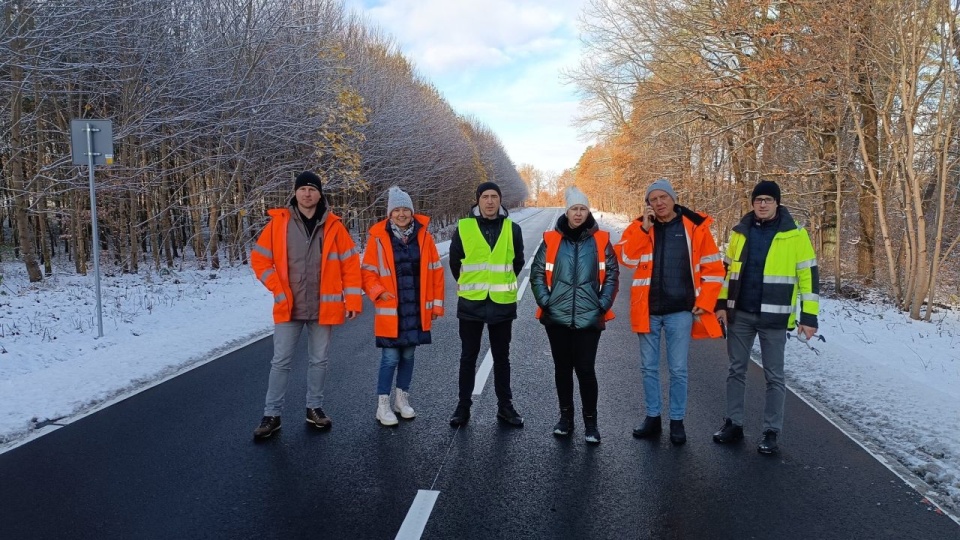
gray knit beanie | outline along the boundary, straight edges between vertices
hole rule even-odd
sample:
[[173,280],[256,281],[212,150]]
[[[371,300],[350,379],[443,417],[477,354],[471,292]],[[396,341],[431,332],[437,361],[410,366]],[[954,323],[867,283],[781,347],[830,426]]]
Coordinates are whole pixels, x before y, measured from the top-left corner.
[[413,203],[411,197],[397,186],[391,186],[388,191],[387,212],[388,217],[395,208],[408,208],[413,212]]
[[645,200],[648,204],[651,192],[658,190],[665,191],[673,200],[676,204],[678,197],[671,184],[666,178],[660,178],[653,182],[647,189],[645,195]]
[[590,208],[587,196],[575,186],[571,186],[565,189],[565,197],[566,209],[568,210],[572,207],[579,204],[585,206],[589,209]]

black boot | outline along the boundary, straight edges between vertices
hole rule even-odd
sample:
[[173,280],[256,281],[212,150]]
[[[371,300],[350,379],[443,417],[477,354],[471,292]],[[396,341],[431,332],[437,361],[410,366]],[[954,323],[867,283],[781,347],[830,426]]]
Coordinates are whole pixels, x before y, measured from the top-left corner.
[[520,427],[523,425],[523,419],[514,407],[511,401],[499,403],[498,408],[497,417],[501,420],[513,426]]
[[585,442],[592,444],[599,444],[601,441],[601,437],[597,425],[597,419],[596,414],[588,415],[589,414],[584,414]]
[[647,438],[659,435],[662,431],[662,427],[661,416],[657,416],[653,417],[649,416],[645,417],[643,424],[633,430],[633,436],[637,438]]
[[568,436],[573,432],[574,428],[574,418],[573,420],[574,411],[572,407],[562,407],[560,410],[560,419],[554,427],[553,432],[554,435],[563,437]]
[[777,440],[778,436],[778,432],[771,430],[767,430],[763,432],[763,438],[756,449],[760,454],[769,455],[775,454],[779,452],[779,448]]
[[719,444],[724,444],[742,440],[744,437],[742,426],[734,424],[731,419],[726,418],[723,427],[713,434],[713,441]]
[[683,420],[670,420],[670,440],[673,445],[683,445],[686,441],[686,435]]
[[470,418],[470,405],[460,402],[457,406],[449,421],[451,427],[458,427],[466,424]]

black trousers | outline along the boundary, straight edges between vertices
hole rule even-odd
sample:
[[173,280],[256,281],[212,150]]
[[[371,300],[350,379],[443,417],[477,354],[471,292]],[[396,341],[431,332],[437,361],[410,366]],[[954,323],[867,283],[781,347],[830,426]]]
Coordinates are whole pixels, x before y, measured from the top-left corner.
[[573,408],[573,375],[575,371],[579,383],[582,403],[582,411],[585,416],[597,416],[598,384],[595,369],[596,357],[601,333],[600,329],[574,329],[558,326],[547,326],[546,329],[555,366],[555,381],[560,409]]
[[486,325],[492,353],[495,390],[499,402],[504,403],[512,400],[512,393],[510,385],[510,371],[509,348],[512,337],[512,320],[508,320],[498,323],[488,325],[484,322],[465,320],[460,319],[459,324],[459,334],[461,342],[461,352],[459,374],[459,402],[465,404],[472,404],[472,394],[476,376],[476,363],[480,352],[483,329]]

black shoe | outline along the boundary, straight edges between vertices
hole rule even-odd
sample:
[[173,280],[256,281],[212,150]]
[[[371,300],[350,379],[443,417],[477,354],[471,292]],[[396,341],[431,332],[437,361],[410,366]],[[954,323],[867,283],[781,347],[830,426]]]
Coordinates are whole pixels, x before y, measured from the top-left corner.
[[449,422],[451,427],[458,427],[466,424],[470,418],[470,405],[459,403],[449,420]]
[[315,408],[306,408],[306,422],[315,426],[316,428],[321,430],[329,428],[332,426],[332,420],[326,415],[321,407]]
[[572,408],[561,408],[560,415],[560,419],[554,427],[553,432],[554,435],[563,437],[568,436],[574,431],[573,410]]
[[633,430],[633,436],[637,438],[648,438],[660,434],[662,431],[661,415],[653,417],[649,416],[645,417],[643,424]]
[[523,419],[513,406],[512,402],[505,402],[498,405],[497,419],[498,418],[511,425],[519,427],[523,425]]
[[254,439],[259,440],[269,438],[273,433],[281,428],[281,416],[264,416],[259,425],[254,432]]
[[757,450],[760,454],[769,455],[775,454],[779,452],[779,447],[777,442],[778,434],[776,431],[770,430],[763,431],[763,438],[758,445]]
[[673,445],[681,445],[685,444],[686,440],[685,428],[684,427],[683,420],[670,420],[670,440]]
[[744,437],[742,426],[734,424],[731,419],[727,418],[720,430],[713,434],[713,441],[720,444],[724,444],[742,440]]
[[597,417],[594,415],[589,416],[584,414],[585,438],[585,442],[592,444],[599,444],[601,441],[601,437],[597,425]]

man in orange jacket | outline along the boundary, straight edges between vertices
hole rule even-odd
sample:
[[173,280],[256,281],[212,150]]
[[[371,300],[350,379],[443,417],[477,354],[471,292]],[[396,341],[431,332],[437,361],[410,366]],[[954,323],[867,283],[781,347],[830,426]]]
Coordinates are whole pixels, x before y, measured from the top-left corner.
[[683,420],[686,412],[688,351],[691,338],[721,337],[721,329],[713,310],[722,286],[725,273],[722,259],[710,230],[712,219],[707,215],[695,212],[676,203],[677,196],[669,181],[661,178],[651,184],[646,191],[646,207],[642,217],[629,224],[616,248],[624,266],[635,268],[631,289],[631,321],[633,330],[639,334],[646,414],[643,424],[632,432],[636,438],[646,438],[658,435],[662,432],[661,417],[662,407],[659,374],[661,333],[665,334],[670,379],[669,394],[670,441],[677,446],[687,442]]
[[331,420],[322,410],[323,390],[328,364],[328,352],[333,326],[355,318],[362,308],[360,262],[359,252],[348,231],[339,218],[328,209],[322,190],[321,179],[314,173],[305,170],[295,178],[295,194],[288,207],[269,210],[271,219],[262,232],[251,254],[251,264],[258,279],[270,290],[274,297],[273,314],[275,324],[274,349],[263,418],[254,432],[254,439],[266,439],[281,427],[281,415],[294,350],[303,329],[308,331],[308,358],[306,406],[306,422],[319,429],[330,428]]

